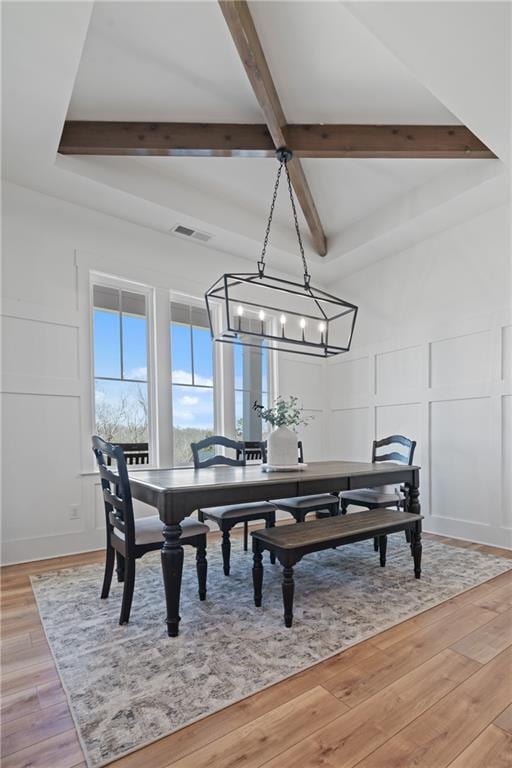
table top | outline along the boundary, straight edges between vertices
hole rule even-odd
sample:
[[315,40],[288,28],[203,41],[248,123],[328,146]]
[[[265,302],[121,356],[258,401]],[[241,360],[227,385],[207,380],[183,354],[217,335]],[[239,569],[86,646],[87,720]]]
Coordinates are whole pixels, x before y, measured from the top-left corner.
[[129,474],[131,484],[145,487],[154,491],[170,493],[178,493],[189,490],[205,490],[242,486],[269,486],[282,483],[305,482],[309,480],[331,479],[339,479],[361,475],[374,476],[418,470],[419,466],[408,466],[403,464],[339,461],[323,461],[319,462],[308,462],[307,468],[294,472],[263,472],[259,463],[242,467],[235,467],[223,465],[198,469],[190,468],[152,469],[141,471],[134,471]]
[[274,528],[255,531],[250,535],[261,541],[276,546],[280,549],[295,549],[307,546],[367,534],[369,538],[374,531],[401,525],[411,527],[424,516],[396,510],[380,508],[373,510],[319,520],[313,520],[304,525],[285,525]]

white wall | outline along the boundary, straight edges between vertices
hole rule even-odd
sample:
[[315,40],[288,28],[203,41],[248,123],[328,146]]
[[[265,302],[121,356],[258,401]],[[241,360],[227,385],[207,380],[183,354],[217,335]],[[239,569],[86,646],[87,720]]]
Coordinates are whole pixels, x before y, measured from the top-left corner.
[[330,455],[368,461],[372,439],[399,432],[419,440],[415,462],[421,465],[421,498],[425,530],[502,546],[512,546],[512,331],[510,263],[509,210],[502,206],[363,270],[333,286],[333,291],[360,305],[360,312],[351,354],[329,361],[327,378]]
[[[172,290],[200,297],[221,271],[250,270],[249,262],[202,247],[7,183],[3,195],[3,477],[2,562],[7,563],[49,557],[101,547],[104,543],[104,515],[96,477],[90,474],[93,459],[89,444],[92,427],[89,339],[88,272],[92,269],[155,287],[166,298]],[[278,392],[298,395],[308,412],[316,417],[304,435],[306,459],[323,458],[325,409],[323,362],[305,362],[291,355],[278,357]],[[78,505],[81,518],[70,520],[70,506]]]

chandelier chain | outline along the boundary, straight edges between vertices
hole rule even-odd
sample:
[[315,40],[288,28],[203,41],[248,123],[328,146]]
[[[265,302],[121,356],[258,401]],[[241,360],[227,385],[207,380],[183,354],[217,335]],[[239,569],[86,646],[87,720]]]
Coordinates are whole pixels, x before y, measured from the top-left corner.
[[290,177],[286,160],[285,159],[284,163],[288,186],[296,233],[304,269],[305,286],[309,288],[309,283],[310,277],[301,236],[296,208],[293,193]]
[[305,288],[310,289],[310,277],[299,226],[298,218],[286,157],[279,160],[280,162],[272,198],[260,259],[258,262],[258,269],[260,277],[263,277],[265,263],[265,259],[274,212],[282,170],[284,165],[286,175],[289,194],[294,220],[294,224],[297,237],[304,270],[304,280]]
[[258,263],[258,268],[261,276],[263,275],[265,258],[273,216],[279,185],[283,164],[281,161],[278,171],[274,188],[266,230],[261,253],[260,260]]

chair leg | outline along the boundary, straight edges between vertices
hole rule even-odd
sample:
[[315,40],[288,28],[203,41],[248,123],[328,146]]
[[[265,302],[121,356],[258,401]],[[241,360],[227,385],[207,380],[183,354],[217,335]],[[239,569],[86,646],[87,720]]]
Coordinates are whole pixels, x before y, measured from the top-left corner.
[[135,580],[135,558],[125,558],[125,564],[124,585],[122,603],[120,618],[119,622],[121,625],[129,622],[131,608],[133,596]]
[[341,514],[346,516],[347,512],[347,509],[348,505],[346,501],[341,496],[340,501]]
[[379,540],[380,563],[381,567],[385,567],[386,563],[387,535],[379,536],[378,542]]
[[198,589],[200,602],[206,599],[207,569],[206,546],[206,536],[202,536],[201,541],[196,548],[196,566],[198,582]]
[[374,551],[377,552],[379,551],[379,541],[378,537],[374,537]]
[[230,553],[231,549],[230,536],[230,532],[229,528],[225,528],[227,529],[222,529],[222,547],[223,565],[224,575],[229,576],[230,572]]
[[248,528],[248,521],[244,521],[244,551],[248,551],[248,537],[249,533]]
[[109,594],[111,584],[114,566],[115,555],[115,551],[113,547],[108,542],[106,552],[105,567],[104,578],[101,593],[101,599],[107,599]]
[[125,569],[125,559],[123,555],[116,551],[116,568],[117,580],[120,584],[124,581]]
[[[271,528],[275,527],[275,512],[270,514],[269,514],[267,518],[265,520],[265,527],[267,528]],[[271,564],[275,564],[276,560],[275,552],[270,551],[272,552],[269,553],[270,558],[270,562]]]

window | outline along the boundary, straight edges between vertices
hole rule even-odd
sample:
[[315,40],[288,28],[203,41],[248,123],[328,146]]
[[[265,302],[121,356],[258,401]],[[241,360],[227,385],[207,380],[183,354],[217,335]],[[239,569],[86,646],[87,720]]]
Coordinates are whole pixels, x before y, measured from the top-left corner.
[[213,348],[206,310],[201,307],[171,301],[171,364],[173,427],[174,466],[192,464],[190,444],[214,434],[214,379]]
[[236,439],[247,441],[259,441],[267,438],[268,425],[259,418],[253,407],[255,401],[267,407],[268,403],[268,350],[264,347],[234,345],[234,378]]
[[95,423],[96,433],[108,441],[125,444],[136,444],[148,450],[148,330],[146,298],[144,294],[102,285],[93,285],[93,335]]

